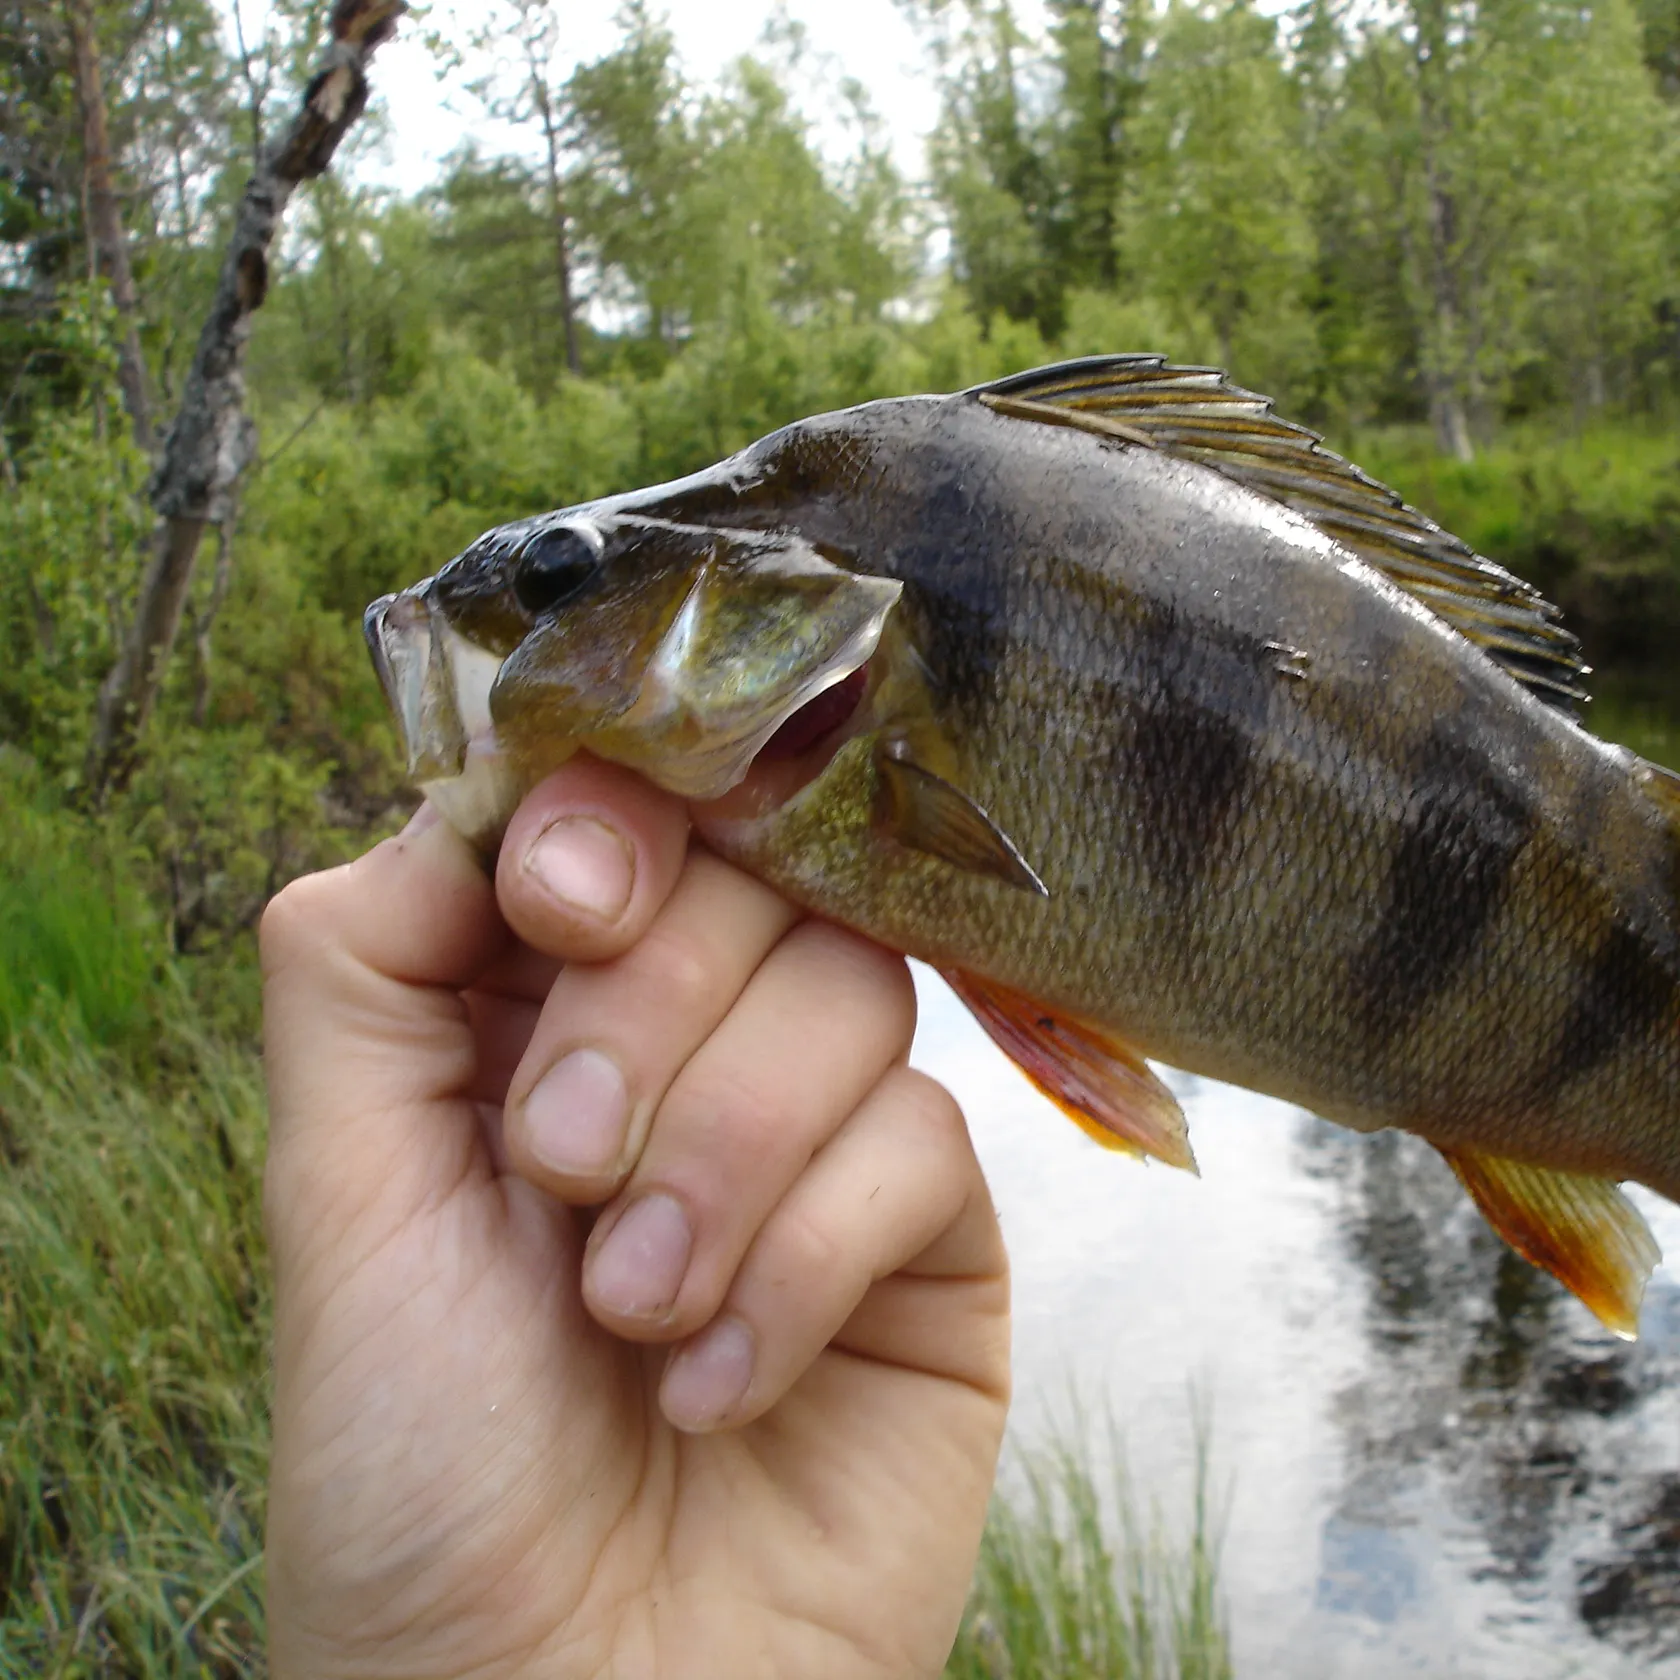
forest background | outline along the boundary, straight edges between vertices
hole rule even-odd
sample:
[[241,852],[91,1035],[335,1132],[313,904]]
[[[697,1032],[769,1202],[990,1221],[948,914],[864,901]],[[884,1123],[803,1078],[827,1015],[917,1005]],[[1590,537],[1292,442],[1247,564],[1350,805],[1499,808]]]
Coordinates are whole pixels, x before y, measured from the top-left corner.
[[[1564,605],[1600,671],[1597,727],[1672,760],[1680,680],[1680,4],[1675,0],[1311,0],[1273,13],[1242,0],[1048,0],[1031,27],[1002,0],[905,0],[941,98],[923,175],[905,174],[862,85],[824,74],[795,23],[773,18],[761,50],[705,85],[689,76],[657,11],[630,0],[605,57],[572,63],[565,11],[539,0],[493,0],[469,32],[439,15],[404,18],[466,89],[515,150],[464,148],[418,193],[366,186],[353,161],[379,134],[378,94],[331,169],[293,199],[255,316],[237,472],[211,509],[174,632],[115,713],[108,700],[161,529],[150,495],[248,175],[288,122],[330,27],[326,3],[274,0],[261,39],[231,33],[210,0],[2,0],[0,24],[0,1030],[10,1043],[0,1108],[0,1673],[249,1673],[258,1659],[265,1292],[255,1189],[261,1143],[251,931],[266,897],[293,875],[353,853],[407,810],[400,758],[358,631],[364,603],[433,569],[487,525],[696,468],[798,415],[910,390],[948,390],[1065,355],[1138,348],[1223,366]],[[810,87],[843,148],[814,139]]]

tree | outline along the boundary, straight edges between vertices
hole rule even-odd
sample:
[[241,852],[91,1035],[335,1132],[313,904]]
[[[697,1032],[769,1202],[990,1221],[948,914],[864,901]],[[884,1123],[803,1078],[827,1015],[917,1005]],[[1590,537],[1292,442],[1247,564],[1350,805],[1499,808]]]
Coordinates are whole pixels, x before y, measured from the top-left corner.
[[603,285],[604,303],[641,312],[647,337],[669,350],[692,313],[697,249],[707,231],[696,222],[693,188],[700,164],[690,93],[677,65],[672,37],[639,0],[631,0],[621,15],[625,39],[614,52],[573,72],[566,93],[576,123],[581,162],[578,180],[580,211],[587,221]]
[[85,777],[87,792],[96,800],[129,773],[136,739],[153,706],[181,621],[204,528],[228,517],[230,492],[255,451],[251,424],[245,412],[242,367],[253,314],[267,296],[270,251],[291,195],[301,182],[325,172],[342,138],[366,107],[366,62],[393,30],[406,0],[336,0],[331,19],[331,46],[305,90],[300,111],[264,158],[248,184],[183,397],[149,493],[160,527],[121,652],[100,690]]
[[1672,280],[1663,228],[1671,209],[1676,150],[1676,113],[1662,102],[1642,56],[1638,25],[1627,0],[1595,0],[1590,8],[1556,5],[1547,34],[1548,71],[1535,115],[1535,142],[1545,146],[1548,164],[1536,178],[1531,265],[1536,331],[1577,411],[1603,407],[1618,374],[1625,388],[1634,348],[1650,330],[1659,303]]
[[169,353],[178,328],[210,291],[193,246],[212,208],[228,145],[228,71],[206,0],[163,0],[138,8],[97,0],[16,0],[0,7],[0,247],[4,248],[4,278],[0,280],[0,388],[6,399],[0,422],[19,443],[38,396],[51,404],[74,403],[85,383],[55,327],[66,288],[103,271],[119,309],[123,399],[131,416],[148,414],[147,387],[169,394]]
[[112,170],[106,104],[91,0],[66,0],[65,11],[77,97],[83,119],[83,166],[90,236],[100,266],[108,277],[121,324],[119,355],[120,382],[136,445],[148,456],[155,447],[150,380],[140,344],[138,319],[139,304]]
[[[560,22],[551,0],[503,0],[502,8],[518,55],[511,91],[502,91],[494,77],[480,82],[475,88],[493,117],[518,124],[536,120],[543,140],[543,181],[557,301],[567,368],[575,375],[582,369],[577,318],[565,133],[569,120],[565,91],[554,82],[554,60],[560,44]],[[476,40],[481,48],[490,46],[501,32],[490,26],[482,30]]]
[[1134,127],[1124,238],[1128,272],[1144,290],[1178,312],[1187,333],[1198,315],[1212,326],[1223,366],[1253,369],[1247,376],[1265,385],[1277,385],[1290,358],[1279,349],[1286,338],[1298,346],[1306,335],[1302,306],[1314,253],[1309,207],[1309,178],[1299,105],[1281,61],[1275,25],[1245,0],[1175,0],[1165,15]]
[[950,227],[954,269],[977,312],[1034,321],[1048,337],[1063,330],[1069,291],[1082,287],[1112,288],[1122,280],[1124,243],[1118,221],[1133,151],[1132,129],[1146,76],[1151,10],[1139,0],[1051,0],[1048,40],[1041,44],[1025,33],[1008,0],[900,0],[928,33],[943,91],[942,121],[929,145],[933,185]]
[[577,213],[599,267],[603,301],[627,313],[661,354],[668,357],[702,328],[742,319],[743,306],[764,306],[786,319],[839,303],[868,319],[902,291],[906,276],[905,196],[860,88],[840,87],[860,137],[853,157],[838,170],[826,165],[790,97],[783,69],[748,56],[731,65],[718,88],[701,97],[684,81],[668,33],[634,5],[624,13],[626,36],[618,50],[576,71],[566,89],[578,139]]

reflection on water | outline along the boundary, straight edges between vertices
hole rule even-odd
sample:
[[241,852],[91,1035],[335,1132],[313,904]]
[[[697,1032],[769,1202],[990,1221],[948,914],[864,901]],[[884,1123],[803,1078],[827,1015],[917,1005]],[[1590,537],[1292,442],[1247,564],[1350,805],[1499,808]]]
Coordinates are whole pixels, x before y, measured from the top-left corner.
[[1680,1269],[1680,1209],[1643,1201],[1671,1260],[1654,1278],[1638,1345],[1617,1343],[1574,1301],[1494,1239],[1433,1151],[1407,1136],[1359,1137],[1245,1092],[1173,1075],[1204,1171],[1201,1181],[1103,1154],[1031,1092],[935,981],[921,975],[924,1014],[915,1060],[949,1084],[966,1107],[1010,1243],[1016,1282],[1016,1428],[1029,1439],[1065,1412],[1069,1390],[1110,1403],[1126,1434],[1133,1478],[1171,1510],[1183,1507],[1190,1455],[1189,1394],[1199,1390],[1212,1405],[1216,1476],[1231,1489],[1224,1566],[1240,1674],[1270,1680],[1377,1680],[1416,1675],[1482,1680],[1680,1678]]
[[1662,1515],[1680,1502],[1680,1288],[1667,1270],[1654,1281],[1638,1345],[1620,1343],[1596,1326],[1557,1285],[1512,1255],[1481,1223],[1434,1152],[1405,1136],[1358,1139],[1313,1121],[1298,1124],[1296,1148],[1309,1170],[1335,1184],[1347,1251],[1364,1274],[1369,1367],[1335,1397],[1344,1444],[1344,1478],[1336,1513],[1364,1531],[1389,1532],[1413,1521],[1412,1504],[1425,1489],[1461,1534],[1442,1533],[1474,1579],[1506,1587],[1511,1601],[1502,1614],[1579,1640],[1578,1628],[1649,1663],[1680,1656],[1680,1528]]

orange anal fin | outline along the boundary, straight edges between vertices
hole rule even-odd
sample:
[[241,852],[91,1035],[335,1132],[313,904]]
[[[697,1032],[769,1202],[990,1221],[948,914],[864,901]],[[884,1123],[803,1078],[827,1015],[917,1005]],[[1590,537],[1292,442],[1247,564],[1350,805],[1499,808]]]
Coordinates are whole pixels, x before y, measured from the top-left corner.
[[1010,989],[957,970],[943,970],[943,977],[993,1040],[1044,1094],[1103,1147],[1154,1158],[1196,1174],[1185,1118],[1176,1099],[1139,1054],[1105,1028],[1048,1007]]
[[1648,1278],[1662,1254],[1642,1216],[1612,1180],[1531,1165],[1499,1157],[1442,1149],[1442,1154],[1493,1229],[1523,1257],[1558,1278],[1618,1337],[1636,1340],[1640,1305]]

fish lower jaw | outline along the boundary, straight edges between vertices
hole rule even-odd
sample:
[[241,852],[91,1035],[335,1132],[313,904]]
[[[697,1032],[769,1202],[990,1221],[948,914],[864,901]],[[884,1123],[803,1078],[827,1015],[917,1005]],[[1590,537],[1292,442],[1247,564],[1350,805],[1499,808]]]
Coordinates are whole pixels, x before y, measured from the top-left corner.
[[419,783],[422,792],[449,824],[486,855],[493,854],[509,821],[531,783],[502,748],[492,731],[483,731],[468,742],[462,770],[455,776]]

